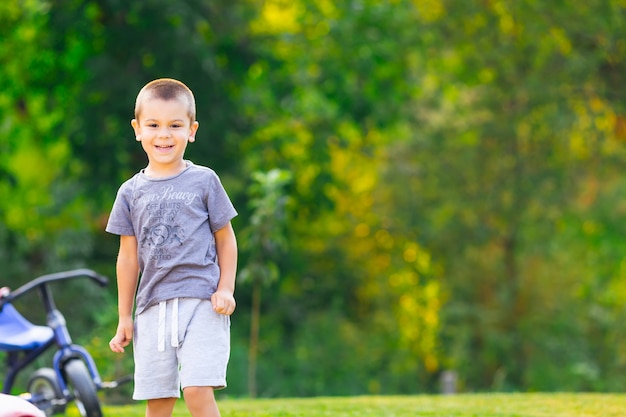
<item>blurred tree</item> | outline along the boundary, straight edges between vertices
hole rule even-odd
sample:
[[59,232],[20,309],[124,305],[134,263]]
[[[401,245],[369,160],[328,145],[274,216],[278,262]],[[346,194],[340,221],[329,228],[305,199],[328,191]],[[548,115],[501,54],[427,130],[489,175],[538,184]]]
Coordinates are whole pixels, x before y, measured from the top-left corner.
[[[549,265],[556,250],[564,255],[574,247],[557,236],[581,193],[580,185],[600,161],[623,161],[624,153],[614,134],[623,104],[604,84],[607,70],[615,83],[624,83],[613,72],[625,65],[616,52],[626,46],[618,41],[624,26],[626,10],[617,2],[592,2],[576,8],[569,2],[549,5],[530,2],[458,3],[434,0],[429,8],[417,2],[416,10],[423,29],[423,66],[415,71],[415,79],[423,79],[414,107],[413,140],[395,145],[395,161],[389,180],[410,174],[410,193],[400,182],[395,193],[399,223],[417,229],[424,244],[445,267],[444,289],[448,292],[443,325],[448,364],[459,368],[467,386],[474,388],[511,389],[542,386],[531,374],[547,364],[540,358],[554,338],[555,325],[564,327],[557,333],[575,343],[587,336],[583,321],[572,321],[582,304],[574,293],[562,292],[582,279],[576,258],[566,259],[573,269],[556,269]],[[561,385],[577,377],[571,369],[563,369],[561,358],[576,363],[578,353],[570,349],[562,353],[550,348]],[[616,172],[618,165],[603,165],[604,173]],[[578,23],[594,15],[583,28]],[[558,319],[558,324],[540,317]]]
[[0,144],[2,151],[0,162],[0,213],[3,220],[0,226],[0,255],[6,273],[12,277],[14,285],[38,273],[48,272],[50,268],[57,268],[74,265],[89,254],[91,245],[89,213],[85,209],[89,204],[82,194],[83,189],[76,178],[83,172],[84,164],[74,159],[66,124],[78,115],[78,109],[71,105],[85,75],[84,64],[86,57],[81,39],[63,36],[48,29],[50,4],[44,1],[25,2],[8,0],[0,5],[0,66],[2,70],[0,80]]
[[[243,94],[250,100],[243,103],[255,129],[242,145],[249,170],[279,166],[294,173],[294,212],[288,227],[291,256],[282,259],[281,267],[286,273],[276,297],[276,311],[288,311],[279,319],[296,357],[276,357],[284,373],[295,374],[300,383],[297,388],[308,395],[328,388],[323,381],[333,380],[338,393],[396,391],[413,391],[429,377],[421,371],[425,368],[430,372],[437,371],[438,285],[431,280],[429,256],[415,241],[415,231],[407,228],[392,228],[388,217],[394,215],[393,208],[386,203],[386,186],[381,180],[382,168],[390,162],[384,148],[395,140],[414,87],[407,78],[415,56],[410,54],[415,40],[414,21],[405,7],[388,7],[377,2],[353,3],[267,1],[251,31],[262,39],[260,58],[251,66]],[[326,338],[330,323],[346,331],[337,332],[338,342],[351,347],[344,355],[335,348],[310,341]],[[322,363],[326,366],[309,366],[304,362]],[[276,384],[275,379],[263,385],[269,387]],[[395,378],[396,383],[382,383]]]
[[256,377],[260,324],[262,287],[269,285],[280,277],[280,272],[276,262],[286,251],[287,243],[285,236],[286,206],[288,202],[288,196],[284,194],[284,187],[292,180],[289,172],[277,169],[266,172],[257,172],[253,173],[254,182],[249,189],[252,213],[249,224],[241,234],[243,244],[241,249],[247,253],[247,261],[238,278],[243,282],[251,282],[252,292],[251,320],[248,363],[248,394],[254,399],[257,395]]

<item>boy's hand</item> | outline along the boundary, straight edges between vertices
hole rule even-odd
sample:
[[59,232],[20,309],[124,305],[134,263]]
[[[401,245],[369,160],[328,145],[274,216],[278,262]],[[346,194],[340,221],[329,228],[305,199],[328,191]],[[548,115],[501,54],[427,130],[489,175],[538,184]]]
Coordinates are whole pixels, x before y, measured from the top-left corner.
[[220,314],[227,315],[231,315],[235,311],[236,303],[233,295],[230,291],[218,290],[211,297],[211,301],[214,311]]
[[120,319],[118,326],[117,331],[115,335],[111,340],[109,344],[112,351],[118,353],[124,353],[124,347],[128,346],[132,339],[134,330],[132,318],[127,318],[125,319]]

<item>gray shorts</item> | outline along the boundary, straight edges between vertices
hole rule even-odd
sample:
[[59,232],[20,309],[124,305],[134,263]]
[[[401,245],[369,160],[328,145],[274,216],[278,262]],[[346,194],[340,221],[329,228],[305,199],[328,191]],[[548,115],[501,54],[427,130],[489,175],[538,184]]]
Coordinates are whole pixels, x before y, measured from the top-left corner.
[[190,386],[208,386],[220,389],[226,387],[226,372],[230,351],[230,317],[214,312],[210,301],[190,298],[172,299],[150,307],[135,317],[135,330],[133,343],[135,364],[134,389],[133,399],[140,400],[163,398],[180,397],[180,389]]

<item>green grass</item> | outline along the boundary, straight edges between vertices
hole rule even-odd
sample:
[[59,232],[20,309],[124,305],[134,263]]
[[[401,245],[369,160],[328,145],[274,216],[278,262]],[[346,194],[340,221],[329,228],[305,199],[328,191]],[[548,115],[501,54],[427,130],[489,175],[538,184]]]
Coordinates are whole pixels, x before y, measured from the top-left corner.
[[[564,394],[467,394],[452,396],[391,396],[333,397],[298,399],[260,399],[256,400],[242,399],[230,399],[218,401],[222,417],[365,417],[564,417],[619,417],[626,416],[626,394]],[[105,417],[139,417],[144,415],[144,405],[139,403],[129,406],[105,407]],[[177,404],[173,417],[190,416],[181,400]]]

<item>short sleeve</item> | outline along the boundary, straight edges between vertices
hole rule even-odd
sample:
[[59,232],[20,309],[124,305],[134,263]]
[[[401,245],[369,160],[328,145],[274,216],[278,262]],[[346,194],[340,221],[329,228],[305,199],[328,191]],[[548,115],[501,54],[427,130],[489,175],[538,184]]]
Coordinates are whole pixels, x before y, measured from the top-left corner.
[[217,174],[213,173],[210,177],[209,191],[207,198],[207,209],[209,217],[209,222],[211,230],[214,233],[225,226],[238,214],[226,192]]
[[130,196],[128,192],[128,188],[125,184],[119,189],[110,214],[106,228],[105,227],[106,232],[122,236],[130,236],[135,235],[135,233],[132,222],[131,213]]

